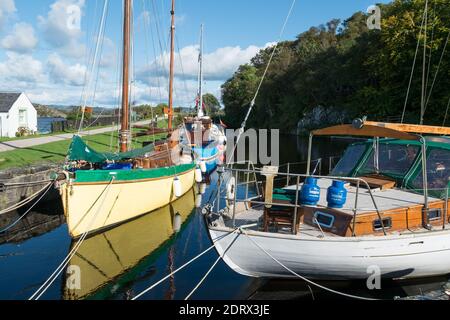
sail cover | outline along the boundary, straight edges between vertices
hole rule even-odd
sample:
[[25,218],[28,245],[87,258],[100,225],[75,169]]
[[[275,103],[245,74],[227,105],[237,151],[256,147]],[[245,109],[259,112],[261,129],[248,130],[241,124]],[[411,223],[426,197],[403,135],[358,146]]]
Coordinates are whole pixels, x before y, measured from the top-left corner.
[[70,145],[67,157],[69,161],[86,161],[92,163],[102,163],[108,161],[117,161],[130,159],[141,156],[145,155],[147,153],[154,151],[154,145],[152,144],[140,149],[135,149],[131,151],[124,153],[118,153],[98,152],[90,147],[83,141],[81,137],[75,135],[72,139],[71,145]]

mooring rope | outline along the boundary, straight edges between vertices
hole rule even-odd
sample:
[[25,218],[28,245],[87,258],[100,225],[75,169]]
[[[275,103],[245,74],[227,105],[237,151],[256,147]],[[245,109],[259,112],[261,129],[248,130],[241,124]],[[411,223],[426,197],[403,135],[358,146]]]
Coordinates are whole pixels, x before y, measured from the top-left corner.
[[[7,227],[4,228],[0,230],[0,234],[4,233],[11,229],[12,228],[24,218],[44,197],[49,191],[50,190],[53,183],[49,183],[46,187],[47,187],[47,189],[31,207],[22,215],[14,222]],[[44,190],[42,189],[36,194],[40,194],[39,193]]]
[[228,250],[229,250],[239,236],[239,234],[236,235],[236,236],[222,253],[215,261],[208,271],[205,274],[202,278],[198,283],[186,297],[184,300],[189,300],[190,298],[197,290],[203,283],[216,266],[219,263],[220,259],[221,261]]
[[217,243],[232,234],[233,234],[238,231],[237,227],[236,229],[224,235],[219,237],[211,246],[178,268],[163,278],[146,289],[134,297],[133,296],[132,300],[136,300],[138,299],[151,290],[166,280],[172,277],[177,273],[182,270],[189,265],[213,249]]
[[[22,200],[19,202],[8,208],[4,209],[3,208],[0,212],[0,215],[16,210],[24,206],[32,201],[37,197],[38,197],[40,193],[53,184],[53,180],[52,182],[49,182],[41,189],[27,198]],[[38,202],[43,198],[41,197]],[[38,203],[36,203],[32,206],[34,206]],[[48,191],[47,189],[46,194]]]
[[324,286],[310,280],[300,275],[289,268],[277,259],[274,257],[254,240],[253,240],[243,228],[239,228],[240,231],[256,246],[274,261],[289,272],[304,281],[312,285],[324,290],[332,293],[350,298],[361,300],[377,300],[379,299],[372,298],[368,298],[349,294],[338,291]]
[[102,208],[109,193],[111,187],[115,178],[113,176],[110,182],[100,194],[95,202],[97,202],[102,196],[105,192],[105,195],[97,211],[93,216],[88,228],[81,236],[75,245],[69,253],[65,258],[50,276],[35,292],[28,300],[38,300],[44,294],[57,278],[68,264],[80,247],[87,236],[91,227]]

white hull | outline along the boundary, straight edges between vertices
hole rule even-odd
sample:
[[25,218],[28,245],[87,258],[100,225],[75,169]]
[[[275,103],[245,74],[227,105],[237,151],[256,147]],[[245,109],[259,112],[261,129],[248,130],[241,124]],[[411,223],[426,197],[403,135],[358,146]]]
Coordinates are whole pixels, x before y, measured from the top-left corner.
[[[302,239],[297,236],[272,234],[260,232],[246,231],[254,241],[284,265],[300,275],[310,279],[323,280],[341,280],[366,279],[375,272],[373,268],[379,268],[382,278],[397,279],[417,278],[450,274],[450,230],[421,233],[375,237],[344,238]],[[242,233],[228,236],[215,244],[218,252],[221,256],[237,235],[236,239],[224,256],[224,261],[236,272],[245,276],[277,278],[292,278],[296,277],[272,259]],[[210,236],[213,241],[229,233],[231,229],[209,227]]]

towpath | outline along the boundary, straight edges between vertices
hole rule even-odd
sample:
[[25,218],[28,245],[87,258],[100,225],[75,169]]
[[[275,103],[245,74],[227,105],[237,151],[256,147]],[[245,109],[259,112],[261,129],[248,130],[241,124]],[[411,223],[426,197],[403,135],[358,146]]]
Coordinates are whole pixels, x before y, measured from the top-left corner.
[[[18,149],[26,148],[30,147],[59,141],[68,140],[73,137],[74,133],[68,133],[64,134],[61,134],[44,136],[36,138],[31,138],[1,142],[0,143],[0,152],[8,151]],[[92,135],[110,132],[118,129],[118,125],[115,126],[107,127],[85,131],[81,132],[81,136],[88,135]],[[146,120],[144,121],[136,122],[135,125],[145,125],[151,123],[152,120]]]

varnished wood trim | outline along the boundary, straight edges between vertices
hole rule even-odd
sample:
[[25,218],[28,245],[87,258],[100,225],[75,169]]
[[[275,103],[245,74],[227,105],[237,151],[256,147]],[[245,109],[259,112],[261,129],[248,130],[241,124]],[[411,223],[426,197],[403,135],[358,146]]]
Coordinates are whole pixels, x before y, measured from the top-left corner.
[[416,141],[420,140],[420,137],[412,134],[388,128],[378,126],[370,125],[365,124],[361,129],[357,129],[351,125],[340,125],[317,130],[313,131],[312,134],[316,136],[324,136],[322,135],[331,136],[359,136],[370,137],[391,138],[405,140],[412,140]]

